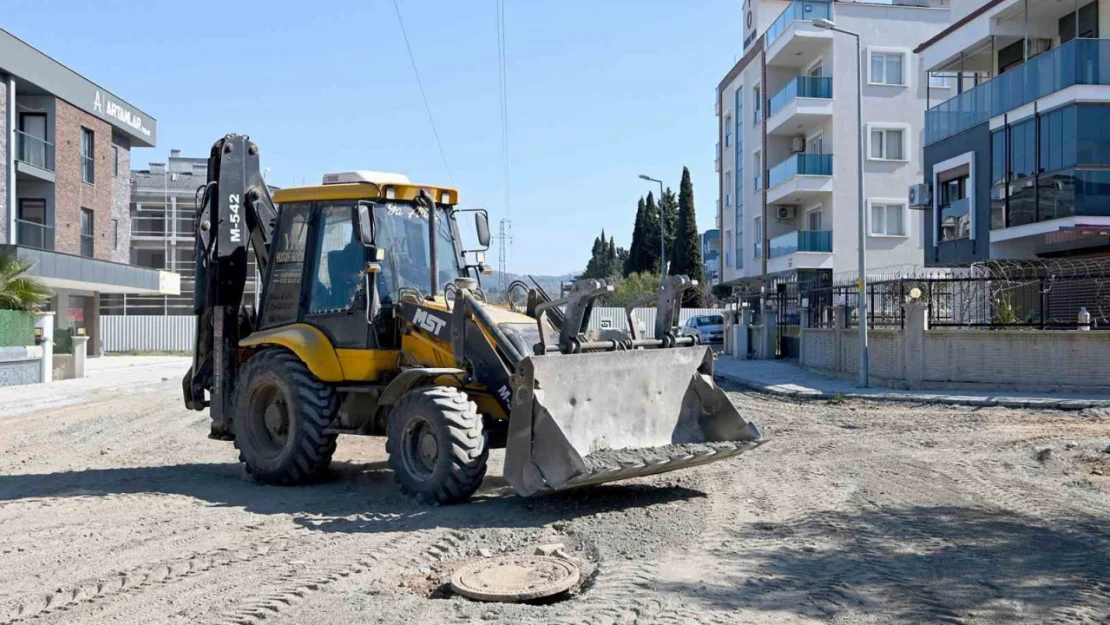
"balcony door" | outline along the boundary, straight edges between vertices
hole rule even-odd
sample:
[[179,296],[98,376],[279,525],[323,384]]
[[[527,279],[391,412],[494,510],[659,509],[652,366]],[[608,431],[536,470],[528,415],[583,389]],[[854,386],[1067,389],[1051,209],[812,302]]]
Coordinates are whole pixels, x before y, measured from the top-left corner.
[[47,168],[47,119],[45,113],[19,113],[19,131],[21,135],[18,144],[18,160],[45,169]]
[[42,249],[53,250],[53,230],[49,223],[45,199],[37,198],[22,198],[18,200],[17,213],[17,244]]
[[822,211],[820,207],[808,211],[805,216],[805,229],[808,231],[822,231]]

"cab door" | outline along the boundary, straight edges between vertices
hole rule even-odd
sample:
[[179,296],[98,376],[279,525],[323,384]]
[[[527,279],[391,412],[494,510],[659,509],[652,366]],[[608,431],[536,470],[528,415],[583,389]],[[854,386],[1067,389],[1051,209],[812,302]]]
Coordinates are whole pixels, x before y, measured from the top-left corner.
[[307,299],[303,321],[319,328],[330,338],[336,349],[364,349],[373,347],[371,326],[367,321],[367,299],[365,273],[367,265],[366,249],[361,242],[357,229],[357,218],[354,202],[318,202],[314,211],[314,225],[310,249],[313,261],[305,275]]

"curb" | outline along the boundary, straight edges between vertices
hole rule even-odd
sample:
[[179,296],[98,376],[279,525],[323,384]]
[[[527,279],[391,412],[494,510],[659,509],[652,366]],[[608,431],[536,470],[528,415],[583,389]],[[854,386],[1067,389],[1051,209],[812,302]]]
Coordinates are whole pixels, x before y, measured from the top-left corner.
[[854,392],[836,393],[816,390],[804,391],[783,389],[726,374],[715,373],[714,377],[761,394],[804,400],[831,400],[836,398],[888,402],[951,405],[956,406],[979,407],[1031,408],[1070,411],[1077,411],[1092,408],[1110,408],[1110,399],[1073,399],[1059,400],[1048,398],[980,397],[965,397],[949,395],[921,395],[902,393],[879,394]]

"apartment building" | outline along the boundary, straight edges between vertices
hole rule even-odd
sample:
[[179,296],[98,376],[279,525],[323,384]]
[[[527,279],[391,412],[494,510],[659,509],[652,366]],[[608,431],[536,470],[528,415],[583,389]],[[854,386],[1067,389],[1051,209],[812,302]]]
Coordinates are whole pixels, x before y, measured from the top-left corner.
[[[916,43],[942,31],[952,20],[945,0],[877,3],[810,0],[745,0],[743,56],[717,85],[719,201],[718,223],[721,231],[720,280],[734,284],[762,284],[853,270],[858,266],[858,133],[863,132],[865,145],[866,246],[871,267],[923,263],[922,213],[909,211],[905,184],[919,182],[922,173],[921,138],[928,91],[953,90],[944,77],[927,81],[912,53]],[[863,64],[863,129],[857,122],[857,60]],[[818,27],[817,20],[831,20],[838,28],[860,34],[861,56],[857,56],[855,38]]]
[[711,229],[704,232],[702,236],[702,257],[704,276],[709,286],[712,286],[720,282],[720,231],[717,229]]
[[[130,171],[131,192],[129,207],[130,236],[128,258],[133,265],[172,272],[182,277],[178,293],[151,295],[116,294],[101,296],[101,313],[113,315],[192,315],[195,271],[195,217],[199,198],[198,191],[206,184],[208,164],[207,157],[185,157],[176,149],[171,149],[167,161],[150,163],[148,169]],[[247,281],[244,302],[253,303],[257,284],[257,279]],[[250,276],[254,274],[254,259],[249,257]]]
[[991,259],[1028,260],[1066,257],[1107,256],[1110,252],[1110,0],[961,0],[953,7],[955,23],[915,48],[926,71],[957,75],[955,91],[932,103],[925,115],[924,183],[913,196],[925,213],[926,264],[937,266],[959,265]]
[[128,265],[130,220],[128,206],[131,189],[129,171],[131,147],[154,147],[157,134],[156,122],[148,114],[7,32],[0,29],[0,216],[0,243],[23,260],[36,263],[30,272],[55,292],[48,308],[56,312],[55,325],[67,329],[83,328],[91,338],[91,352],[98,346],[98,298],[101,293],[159,294],[177,291],[176,275]]

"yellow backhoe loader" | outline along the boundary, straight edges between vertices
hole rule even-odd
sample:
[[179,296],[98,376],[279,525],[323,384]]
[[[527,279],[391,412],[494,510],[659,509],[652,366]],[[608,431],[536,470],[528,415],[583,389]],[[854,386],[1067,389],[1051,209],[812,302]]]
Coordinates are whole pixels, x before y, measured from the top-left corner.
[[[386,436],[389,461],[402,492],[429,503],[444,504],[467,500],[482,483],[490,448],[505,448],[505,478],[519,495],[529,495],[668,471],[731,457],[762,444],[761,434],[712,382],[712,351],[678,332],[678,305],[690,279],[673,276],[653,299],[658,311],[653,338],[639,337],[633,322],[629,332],[586,333],[593,302],[612,288],[593,280],[579,280],[568,294],[552,301],[540,288],[528,289],[519,308],[489,304],[480,285],[489,233],[486,211],[462,209],[455,189],[412,184],[402,175],[359,171],[324,175],[323,185],[270,192],[260,173],[258,148],[246,136],[232,134],[217,141],[210,152],[207,184],[198,191],[195,307],[197,330],[192,367],[182,382],[186,407],[211,411],[211,438],[233,441],[248,472],[263,482],[290,485],[312,481],[329,466],[339,434]],[[243,303],[250,254],[263,281],[259,306]],[[480,250],[463,250],[458,231],[458,217],[473,212]]]

